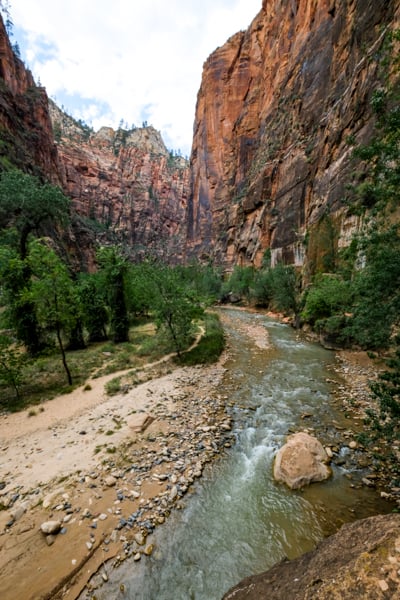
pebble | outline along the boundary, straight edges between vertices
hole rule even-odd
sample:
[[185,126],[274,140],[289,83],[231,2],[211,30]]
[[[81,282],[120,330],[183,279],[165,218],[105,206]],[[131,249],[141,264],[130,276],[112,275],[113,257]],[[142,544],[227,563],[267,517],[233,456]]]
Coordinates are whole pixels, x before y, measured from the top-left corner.
[[42,533],[47,534],[56,534],[60,531],[62,527],[62,523],[61,522],[57,520],[58,521],[51,521],[43,522],[40,527]]
[[117,479],[112,475],[105,477],[105,484],[109,487],[111,487],[115,485],[117,481]]

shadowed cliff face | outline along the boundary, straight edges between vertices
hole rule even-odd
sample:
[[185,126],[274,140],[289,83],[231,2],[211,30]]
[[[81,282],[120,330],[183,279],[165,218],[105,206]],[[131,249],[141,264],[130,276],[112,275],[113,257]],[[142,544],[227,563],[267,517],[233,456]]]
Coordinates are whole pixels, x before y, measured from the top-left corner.
[[204,66],[202,82],[198,96],[192,153],[192,193],[188,209],[188,240],[193,252],[207,254],[224,264],[260,264],[266,248],[271,247],[273,263],[282,258],[289,263],[303,265],[306,250],[303,242],[307,231],[312,233],[329,213],[337,245],[339,236],[345,237],[357,223],[345,217],[342,202],[355,165],[350,162],[351,149],[347,141],[349,135],[360,141],[367,139],[372,124],[369,103],[371,94],[378,84],[376,59],[383,40],[382,32],[389,24],[394,25],[393,7],[396,3],[379,0],[264,0],[262,9],[247,31],[238,33],[209,57]]
[[50,103],[50,112],[58,144],[54,144],[54,136],[45,89],[35,86],[31,74],[13,54],[0,19],[0,169],[13,164],[60,185],[73,201],[76,217],[68,246],[75,250],[82,267],[92,264],[87,247],[104,241],[124,241],[136,257],[151,247],[173,262],[193,256],[231,267],[235,264],[260,264],[266,248],[271,248],[272,265],[280,260],[301,266],[305,261],[311,274],[323,260],[323,245],[330,251],[345,243],[358,224],[355,217],[346,216],[343,201],[354,170],[348,137],[358,142],[368,139],[373,125],[369,100],[379,82],[377,61],[386,30],[400,25],[398,3],[383,0],[267,0],[247,31],[237,33],[207,59],[197,103],[190,171],[184,158],[170,156],[157,131],[150,127],[127,131],[104,128],[95,133],[79,126]]
[[22,61],[15,56],[11,47],[0,15],[0,166],[5,169],[13,164],[26,171],[40,176],[44,174],[54,183],[60,183],[58,168],[57,150],[54,144],[51,122],[49,116],[47,106],[48,99],[44,88],[36,86],[30,71],[26,69]]

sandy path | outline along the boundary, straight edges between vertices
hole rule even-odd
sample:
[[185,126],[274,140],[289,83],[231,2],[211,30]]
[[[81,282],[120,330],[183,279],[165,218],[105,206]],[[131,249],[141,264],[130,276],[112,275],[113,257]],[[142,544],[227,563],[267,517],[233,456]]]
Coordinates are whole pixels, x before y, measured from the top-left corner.
[[[224,411],[224,401],[218,396],[213,396],[224,372],[223,366],[178,368],[170,361],[172,354],[134,373],[146,381],[117,396],[108,397],[104,390],[105,383],[127,371],[90,380],[90,389],[79,388],[68,394],[42,404],[34,416],[29,416],[29,410],[14,414],[0,416],[0,504],[8,509],[0,511],[0,595],[2,600],[50,598],[75,598],[93,572],[97,570],[104,559],[117,555],[130,539],[130,548],[140,556],[147,550],[135,542],[135,535],[144,530],[140,525],[117,532],[120,518],[128,518],[134,510],[143,512],[142,522],[147,519],[161,524],[173,506],[189,488],[195,477],[200,476],[203,464],[219,452],[215,440],[221,448],[229,435],[230,426]],[[55,519],[65,523],[66,534],[49,540],[39,531],[41,523]],[[133,430],[133,422],[150,413],[154,420],[144,431]]]

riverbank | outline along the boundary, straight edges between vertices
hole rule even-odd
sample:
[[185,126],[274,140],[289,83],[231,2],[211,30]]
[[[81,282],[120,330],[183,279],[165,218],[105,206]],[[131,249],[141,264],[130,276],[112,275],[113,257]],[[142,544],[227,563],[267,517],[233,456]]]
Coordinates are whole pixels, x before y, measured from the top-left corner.
[[[104,381],[92,380],[89,390],[79,389],[70,394],[45,403],[33,417],[27,412],[0,416],[1,447],[0,502],[4,509],[0,513],[0,589],[2,599],[76,598],[90,578],[107,560],[116,565],[129,555],[139,560],[152,553],[151,532],[167,518],[173,507],[179,508],[193,481],[200,476],[204,465],[230,444],[230,421],[224,411],[224,399],[216,392],[224,371],[221,364],[209,367],[179,368],[168,363],[163,365],[164,375],[157,369],[146,375],[150,380],[111,398],[104,394]],[[103,582],[108,577],[104,568],[99,574]]]
[[[1,446],[0,501],[6,509],[0,512],[0,587],[3,599],[64,598],[73,600],[86,588],[88,598],[93,597],[95,587],[108,580],[111,569],[129,556],[133,560],[142,561],[155,550],[151,531],[166,520],[171,510],[182,507],[194,481],[201,476],[204,465],[217,457],[231,446],[231,422],[224,409],[231,399],[221,394],[221,384],[229,348],[216,366],[178,369],[170,361],[142,373],[143,384],[124,387],[125,393],[109,398],[104,393],[105,380],[95,380],[71,394],[45,403],[35,415],[29,416],[29,411],[0,417]],[[361,419],[361,412],[351,412],[354,402],[346,403],[348,398],[361,399],[361,379],[366,384],[371,371],[356,373],[355,369],[363,368],[358,357],[353,368],[349,356],[337,362],[339,377],[347,377],[342,384],[334,386],[338,405],[349,411],[349,424]],[[255,322],[241,332],[254,342],[259,351],[268,350],[269,342],[265,327]],[[353,442],[357,432],[340,428],[339,446]],[[350,455],[355,459],[364,456],[364,451],[355,447]],[[309,426],[309,416],[304,414],[304,429]],[[39,531],[45,522],[46,533]]]

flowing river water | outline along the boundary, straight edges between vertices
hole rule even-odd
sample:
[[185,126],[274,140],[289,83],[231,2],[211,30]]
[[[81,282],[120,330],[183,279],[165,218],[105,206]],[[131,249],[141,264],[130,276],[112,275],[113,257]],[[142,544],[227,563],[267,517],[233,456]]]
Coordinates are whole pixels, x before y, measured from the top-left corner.
[[[262,315],[226,309],[223,316],[231,351],[221,393],[228,397],[228,406],[234,420],[235,444],[224,456],[209,465],[195,488],[195,493],[186,497],[184,510],[173,512],[166,524],[156,530],[153,539],[156,549],[151,557],[136,563],[127,560],[113,575],[106,587],[96,592],[98,600],[126,598],[133,600],[220,600],[230,587],[246,576],[264,571],[284,557],[293,558],[313,548],[319,540],[337,530],[343,523],[381,512],[388,512],[389,508],[372,489],[352,487],[362,473],[355,470],[351,473],[344,467],[333,467],[333,477],[327,482],[312,485],[301,491],[292,491],[274,482],[272,475],[273,458],[289,431],[314,426],[319,434],[326,432],[334,436],[333,423],[346,428],[352,425],[335,406],[330,391],[335,374],[331,368],[335,359],[333,353],[305,340],[289,327]],[[255,326],[267,328],[270,343],[268,348],[259,347],[245,330]]]

